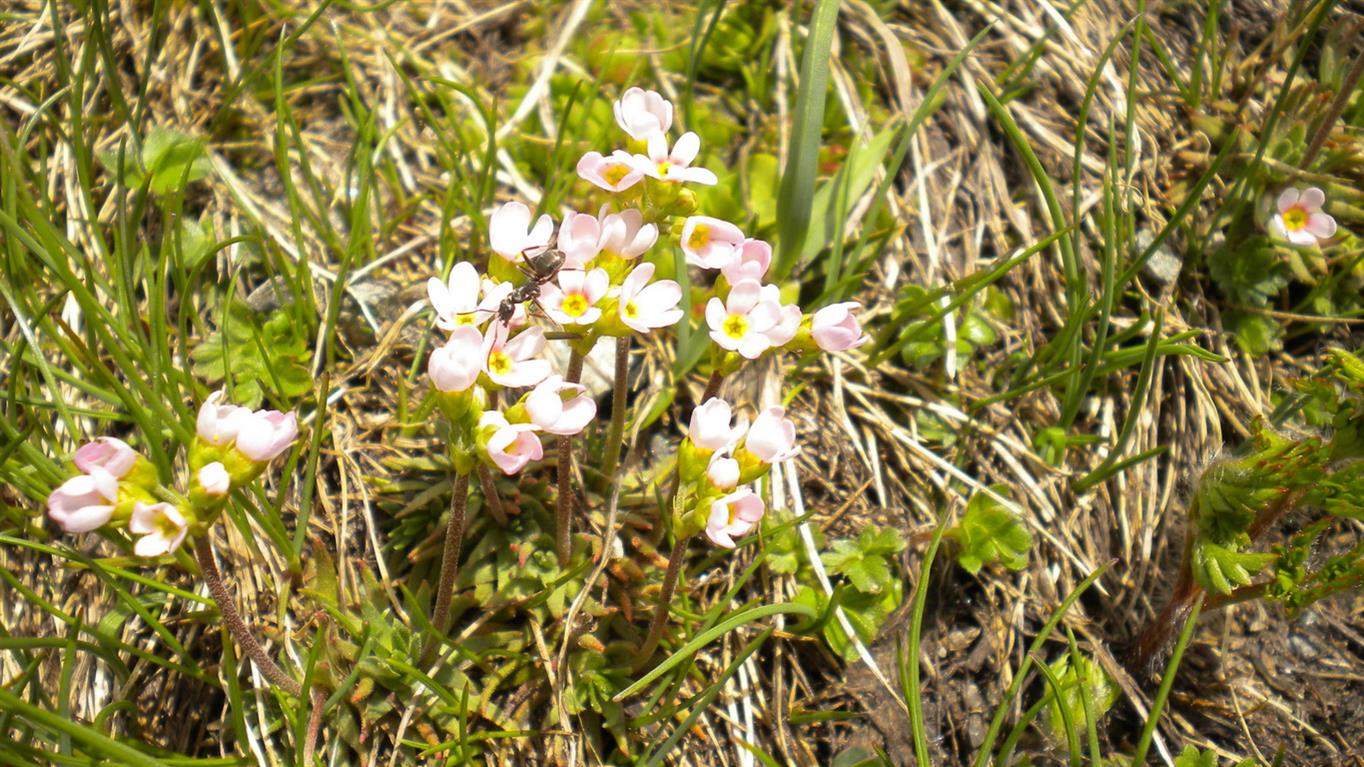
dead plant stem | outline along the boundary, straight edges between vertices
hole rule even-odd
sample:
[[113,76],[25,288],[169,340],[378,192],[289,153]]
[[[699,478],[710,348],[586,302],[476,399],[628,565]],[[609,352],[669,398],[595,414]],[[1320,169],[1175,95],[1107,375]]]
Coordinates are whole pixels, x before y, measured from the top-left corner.
[[449,630],[449,610],[452,599],[464,534],[469,480],[468,473],[456,473],[453,484],[451,507],[449,519],[447,523],[442,557],[441,570],[433,615],[433,624],[441,636]]

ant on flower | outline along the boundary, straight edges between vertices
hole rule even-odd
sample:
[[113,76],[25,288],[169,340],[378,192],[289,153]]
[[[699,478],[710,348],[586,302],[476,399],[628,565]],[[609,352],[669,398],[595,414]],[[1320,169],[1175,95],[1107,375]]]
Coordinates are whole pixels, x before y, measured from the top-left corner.
[[551,242],[545,246],[528,249],[522,252],[524,266],[517,266],[526,277],[527,281],[515,287],[501,302],[497,311],[497,319],[504,324],[509,324],[518,305],[538,298],[543,285],[553,279],[564,263],[566,255]]

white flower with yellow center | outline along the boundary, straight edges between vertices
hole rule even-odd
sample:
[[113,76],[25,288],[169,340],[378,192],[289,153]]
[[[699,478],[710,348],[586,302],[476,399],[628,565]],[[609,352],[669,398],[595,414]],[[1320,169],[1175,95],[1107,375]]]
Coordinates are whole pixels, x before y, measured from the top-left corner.
[[691,216],[685,220],[681,236],[681,246],[686,256],[687,263],[705,269],[721,269],[730,265],[738,256],[738,249],[745,239],[742,231],[732,223],[719,219],[706,216]]
[[700,145],[699,136],[693,132],[688,132],[679,137],[670,150],[665,134],[655,134],[649,137],[647,143],[648,155],[633,155],[634,166],[644,174],[661,181],[673,183],[690,182],[714,186],[718,180],[715,174],[708,169],[689,167],[699,153]]
[[732,287],[727,299],[723,302],[717,297],[711,298],[706,307],[706,318],[712,340],[724,349],[737,352],[745,358],[756,359],[773,344],[768,334],[776,328],[782,321],[782,306],[763,294],[762,286],[755,280],[744,280]]
[[508,339],[510,329],[501,323],[493,323],[491,332],[487,334],[484,344],[483,370],[494,383],[507,388],[526,388],[536,385],[551,374],[551,366],[549,362],[538,357],[547,343],[543,331],[540,327],[531,327]]
[[1326,197],[1320,188],[1311,187],[1303,190],[1292,188],[1284,190],[1277,199],[1277,211],[1270,223],[1270,231],[1296,245],[1309,246],[1335,235],[1337,226],[1333,217],[1321,211]]
[[602,269],[594,269],[588,272],[573,270],[561,270],[558,274],[557,284],[548,283],[541,287],[540,303],[551,318],[563,325],[591,325],[601,317],[601,309],[596,305],[607,293],[610,287],[609,275]]

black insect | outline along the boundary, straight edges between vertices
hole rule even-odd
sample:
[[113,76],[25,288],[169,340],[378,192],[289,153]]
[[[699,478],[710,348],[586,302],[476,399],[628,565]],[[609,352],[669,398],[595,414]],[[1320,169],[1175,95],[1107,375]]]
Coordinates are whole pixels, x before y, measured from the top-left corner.
[[526,281],[514,288],[500,303],[497,313],[498,320],[504,324],[509,324],[518,305],[538,298],[541,286],[554,278],[565,260],[565,254],[552,244],[541,247],[530,249],[522,253],[524,265],[519,268],[526,277]]

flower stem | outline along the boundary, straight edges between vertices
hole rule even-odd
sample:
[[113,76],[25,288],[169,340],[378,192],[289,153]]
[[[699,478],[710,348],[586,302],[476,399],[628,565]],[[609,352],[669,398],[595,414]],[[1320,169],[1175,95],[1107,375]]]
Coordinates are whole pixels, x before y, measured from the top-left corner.
[[712,372],[701,398],[700,403],[703,404],[710,399],[718,397],[723,380],[723,376],[718,369]]
[[[1359,56],[1355,61],[1346,76],[1327,113],[1315,131],[1298,166],[1305,171],[1310,170],[1311,164],[1323,146],[1330,133],[1355,91],[1356,86],[1364,75],[1364,56]],[[1361,27],[1356,25],[1355,34],[1359,33]]]
[[486,465],[480,463],[477,467],[477,471],[481,489],[484,497],[484,504],[497,523],[502,527],[506,527],[508,523],[508,518],[500,497],[496,489],[494,478]]
[[630,336],[626,335],[616,338],[616,351],[611,420],[609,424],[605,449],[601,466],[601,477],[609,485],[615,473],[619,459],[619,453],[623,442],[628,391],[628,368]]
[[[556,548],[560,567],[567,567],[571,559],[571,521],[574,503],[572,481],[572,438],[568,436],[559,436],[558,441],[557,482],[558,488],[556,500]],[[570,356],[568,369],[565,376],[565,382],[573,384],[579,383],[583,367],[583,355],[574,349]]]
[[439,634],[444,635],[449,629],[449,612],[464,534],[469,480],[468,473],[456,473],[454,480],[450,514],[445,533],[440,576],[432,622]]
[[223,581],[215,561],[211,545],[206,534],[195,539],[195,553],[200,565],[204,579],[224,621],[237,644],[247,656],[253,660],[270,682],[291,695],[300,696],[302,692],[301,684],[281,669],[258,642],[238,611],[231,595]]
[[670,609],[672,598],[676,589],[686,551],[688,539],[680,537],[675,543],[670,554],[667,569],[645,640],[641,646],[636,663],[636,671],[640,670],[650,659],[661,639]]

